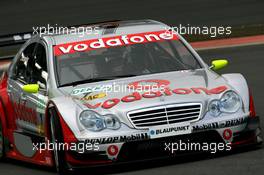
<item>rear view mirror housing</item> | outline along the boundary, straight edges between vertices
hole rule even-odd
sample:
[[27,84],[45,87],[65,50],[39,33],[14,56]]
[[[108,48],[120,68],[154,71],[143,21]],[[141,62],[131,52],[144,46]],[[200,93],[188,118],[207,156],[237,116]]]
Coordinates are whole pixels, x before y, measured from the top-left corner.
[[24,85],[22,88],[24,92],[31,93],[38,93],[39,91],[39,85],[37,84],[26,84],[28,85]]
[[215,71],[218,70],[219,70],[227,66],[228,64],[228,60],[224,59],[219,59],[217,60],[213,60],[211,63],[211,64],[210,68]]

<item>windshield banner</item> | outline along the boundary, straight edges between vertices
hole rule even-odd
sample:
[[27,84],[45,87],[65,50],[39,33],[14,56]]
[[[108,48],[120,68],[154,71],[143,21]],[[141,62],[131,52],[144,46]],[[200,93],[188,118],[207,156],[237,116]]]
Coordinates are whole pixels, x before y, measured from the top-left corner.
[[163,31],[148,32],[144,33],[140,33],[125,35],[111,37],[103,38],[88,40],[83,41],[57,45],[54,46],[54,55],[57,56],[66,54],[70,54],[78,52],[88,51],[103,48],[107,48],[112,47],[129,45],[134,44],[140,44],[150,42],[155,42],[167,40],[178,40],[178,36],[175,33],[166,31],[167,30],[161,30]]

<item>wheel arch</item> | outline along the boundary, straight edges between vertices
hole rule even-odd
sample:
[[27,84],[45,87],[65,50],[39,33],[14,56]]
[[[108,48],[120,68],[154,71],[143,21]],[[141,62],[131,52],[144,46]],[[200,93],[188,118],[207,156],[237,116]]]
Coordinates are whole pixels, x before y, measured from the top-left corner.
[[6,120],[7,112],[4,107],[3,101],[0,95],[0,118],[2,122],[2,124],[6,126]]
[[6,109],[7,109],[5,105],[5,102],[9,102],[6,100],[8,100],[7,89],[7,74],[8,73],[4,72],[0,80],[0,119],[2,123],[4,129],[3,132],[4,136],[6,136],[6,132],[5,130],[7,127],[7,118],[8,114]]
[[51,117],[55,117],[51,115],[57,115],[55,116],[59,118],[61,128],[62,130],[64,142],[68,143],[71,142],[76,142],[77,140],[73,132],[67,124],[65,120],[63,118],[59,110],[56,105],[53,101],[49,101],[47,105],[46,111],[45,122],[45,132],[48,139],[50,139],[51,135],[50,130],[50,121]]

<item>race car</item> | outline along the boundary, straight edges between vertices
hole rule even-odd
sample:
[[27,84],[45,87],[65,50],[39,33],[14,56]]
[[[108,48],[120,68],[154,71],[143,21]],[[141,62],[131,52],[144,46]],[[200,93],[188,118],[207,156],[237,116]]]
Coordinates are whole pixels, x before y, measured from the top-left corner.
[[232,150],[239,146],[262,144],[262,138],[259,120],[254,108],[253,99],[245,78],[240,74],[227,74],[219,75],[216,71],[226,66],[229,61],[222,59],[213,60],[210,66],[205,63],[191,46],[175,31],[167,25],[153,20],[137,20],[133,21],[117,21],[87,25],[96,29],[96,33],[81,35],[66,32],[59,34],[34,35],[23,45],[13,60],[8,70],[2,74],[0,85],[0,159],[7,157],[46,166],[55,167],[59,173],[65,174],[79,168],[114,164],[171,157],[187,153],[206,152],[214,153]]

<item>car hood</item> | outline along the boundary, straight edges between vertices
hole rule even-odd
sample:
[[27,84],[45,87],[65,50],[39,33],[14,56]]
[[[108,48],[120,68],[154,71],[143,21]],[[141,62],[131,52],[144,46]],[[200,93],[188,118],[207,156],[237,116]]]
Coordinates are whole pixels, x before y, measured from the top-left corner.
[[[220,98],[221,94],[225,91],[232,88],[227,83],[224,78],[210,70],[202,69],[196,70],[171,72],[155,74],[125,78],[93,83],[85,84],[73,87],[65,87],[61,89],[64,95],[71,98],[82,110],[93,110],[102,115],[109,114],[109,113],[114,114],[119,117],[120,120],[126,123],[130,123],[126,116],[127,112],[150,107],[171,104],[192,103],[194,102],[201,103],[203,107],[201,111],[205,111],[207,104],[211,99]],[[156,96],[150,97],[146,95],[143,97],[144,92],[145,93],[150,91],[146,88],[141,88],[134,91],[130,89],[138,84],[146,86],[151,85],[157,89],[157,82],[166,83],[165,87],[170,89],[171,94],[167,96],[164,92],[165,88],[161,89],[159,88],[162,93]],[[138,92],[140,97],[136,100],[131,100],[132,97],[127,97],[134,92]],[[114,87],[120,87],[120,89],[114,89]]]

